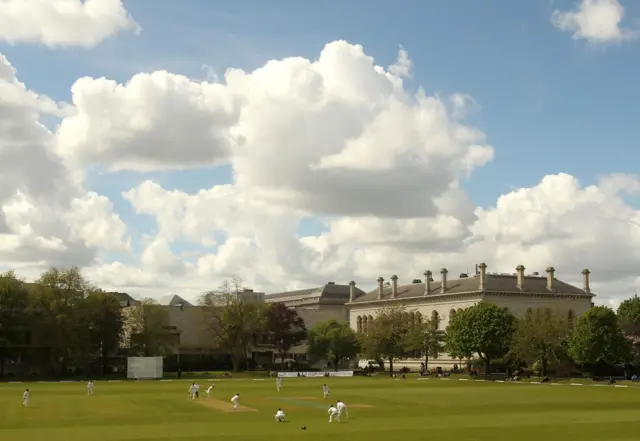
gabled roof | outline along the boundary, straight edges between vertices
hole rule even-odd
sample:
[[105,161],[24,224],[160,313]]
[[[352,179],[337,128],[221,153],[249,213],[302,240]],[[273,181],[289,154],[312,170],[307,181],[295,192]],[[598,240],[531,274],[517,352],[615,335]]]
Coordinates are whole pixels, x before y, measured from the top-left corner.
[[[350,286],[347,284],[337,284],[330,282],[319,287],[269,294],[265,296],[265,302],[274,302],[290,300],[298,300],[316,298],[330,298],[334,299],[339,298],[343,298],[348,301],[350,293]],[[356,287],[356,298],[366,295],[364,291]]]
[[158,304],[165,306],[193,306],[192,304],[183,298],[178,295],[168,295],[158,299]]
[[[487,274],[483,292],[533,293],[555,293],[593,296],[581,289],[557,279],[553,278],[553,291],[547,290],[547,277],[533,276],[525,276],[524,287],[521,291],[517,286],[517,275]],[[441,281],[432,281],[428,295],[440,295],[457,294],[471,292],[481,292],[479,288],[479,275],[470,277],[447,281],[447,288],[445,293],[441,293]],[[398,286],[398,298],[408,298],[425,296],[425,283],[417,283],[413,284]],[[365,302],[378,300],[378,290],[375,289],[356,299],[353,303]],[[382,300],[392,300],[392,286],[385,286],[383,291]]]

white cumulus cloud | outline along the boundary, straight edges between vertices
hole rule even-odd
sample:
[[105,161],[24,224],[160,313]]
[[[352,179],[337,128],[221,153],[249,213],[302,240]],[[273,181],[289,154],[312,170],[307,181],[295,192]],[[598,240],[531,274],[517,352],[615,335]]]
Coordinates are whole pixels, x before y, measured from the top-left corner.
[[121,0],[0,0],[0,40],[12,44],[42,44],[50,47],[69,46],[92,47],[113,36],[123,31],[130,31],[139,32],[141,29],[126,10]]
[[563,31],[572,33],[572,39],[583,39],[593,43],[606,43],[626,41],[640,37],[640,33],[636,30],[622,26],[625,10],[618,0],[582,0],[574,10],[568,11],[555,10],[552,15],[552,22],[554,26]]

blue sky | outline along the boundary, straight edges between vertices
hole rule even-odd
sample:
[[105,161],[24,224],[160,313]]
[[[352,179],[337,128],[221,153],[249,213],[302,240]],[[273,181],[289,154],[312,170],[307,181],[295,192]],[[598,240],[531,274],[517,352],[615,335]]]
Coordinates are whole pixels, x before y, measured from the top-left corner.
[[[399,44],[406,48],[415,64],[414,87],[423,86],[427,91],[445,95],[458,91],[471,94],[483,108],[473,121],[487,133],[497,152],[494,162],[476,172],[468,192],[479,205],[494,203],[496,196],[514,187],[532,186],[545,174],[565,171],[590,184],[600,173],[637,171],[640,149],[636,148],[640,130],[636,105],[640,98],[637,80],[640,76],[640,45],[631,44],[596,47],[572,39],[552,26],[549,18],[554,8],[569,9],[575,2],[516,2],[504,0],[468,1],[404,1],[393,4],[366,0],[310,2],[286,1],[218,1],[196,0],[180,1],[134,0],[124,4],[144,30],[139,36],[123,34],[91,50],[75,49],[52,50],[35,46],[0,46],[28,86],[55,99],[70,100],[70,85],[81,76],[106,77],[122,81],[141,71],[163,69],[197,78],[206,76],[200,66],[209,65],[221,74],[229,67],[253,69],[276,57],[299,56],[315,58],[326,42],[341,39],[363,45],[381,66],[393,63]],[[169,187],[191,190],[221,183],[230,177],[229,169],[214,172],[164,173],[156,177]],[[118,187],[127,187],[129,180],[111,176],[91,180],[96,189],[116,198]],[[640,4],[626,3],[627,16],[640,16]]]
[[[270,60],[293,56],[315,59],[325,44],[338,39],[361,45],[383,67],[395,62],[400,44],[407,50],[414,64],[414,74],[407,86],[444,96],[457,92],[471,94],[482,108],[469,119],[488,135],[488,142],[497,150],[494,161],[476,171],[464,188],[475,203],[482,206],[494,205],[497,197],[515,188],[534,186],[544,175],[565,172],[578,177],[583,184],[595,183],[599,176],[613,172],[636,173],[640,159],[640,122],[636,106],[640,99],[640,43],[597,45],[572,39],[570,34],[553,27],[550,17],[554,9],[568,10],[576,5],[575,1],[450,0],[446,1],[406,0],[394,3],[366,0],[307,2],[293,1],[125,0],[125,7],[143,28],[141,35],[125,32],[90,49],[74,48],[52,49],[41,46],[0,44],[0,50],[16,66],[21,80],[29,87],[58,100],[70,101],[72,83],[82,76],[106,77],[123,83],[138,72],[164,69],[200,80],[207,77],[203,65],[211,67],[219,76],[229,67],[253,70]],[[91,172],[87,187],[111,198],[117,212],[135,233],[148,232],[153,219],[136,215],[120,193],[149,178],[168,188],[191,192],[232,181],[233,171],[227,166],[209,169],[142,174],[126,172],[111,174]],[[324,228],[317,219],[307,219],[301,223],[300,235],[315,234]],[[640,2],[623,1],[630,26],[636,24],[632,18],[640,16]],[[175,250],[185,250],[187,245],[173,244]]]

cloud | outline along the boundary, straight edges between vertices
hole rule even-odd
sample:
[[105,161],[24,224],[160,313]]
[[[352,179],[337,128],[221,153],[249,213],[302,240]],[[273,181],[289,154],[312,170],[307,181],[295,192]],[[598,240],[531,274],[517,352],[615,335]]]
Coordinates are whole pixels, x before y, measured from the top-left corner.
[[50,265],[88,265],[94,262],[99,250],[126,250],[126,227],[118,217],[112,213],[110,200],[102,196],[84,191],[76,173],[68,167],[53,151],[54,143],[53,135],[40,121],[41,116],[59,116],[67,114],[67,106],[55,103],[48,97],[40,95],[28,89],[18,80],[16,70],[1,53],[0,56],[0,153],[0,266],[27,266],[44,267]]
[[[197,81],[167,72],[139,73],[122,85],[107,79],[80,78],[73,87],[73,113],[61,113],[62,123],[54,135],[38,123],[45,98],[23,88],[9,64],[0,65],[12,92],[0,95],[5,101],[2,138],[17,146],[37,145],[46,167],[37,169],[47,184],[37,185],[16,172],[3,203],[5,230],[11,231],[0,239],[12,253],[5,263],[17,267],[55,262],[81,263],[88,277],[100,286],[144,296],[177,293],[192,298],[233,275],[240,275],[255,289],[271,292],[355,279],[361,288],[372,288],[378,276],[400,275],[402,283],[420,277],[424,270],[446,267],[454,274],[470,270],[480,261],[487,262],[491,271],[511,272],[521,263],[533,273],[554,264],[559,278],[579,285],[581,268],[590,267],[599,301],[612,304],[640,287],[636,269],[640,264],[640,211],[627,201],[640,190],[639,177],[625,174],[604,175],[595,185],[583,186],[574,175],[560,174],[543,176],[537,185],[508,192],[486,206],[478,207],[465,195],[463,182],[494,157],[488,136],[464,118],[481,107],[464,92],[441,98],[422,91],[408,92],[401,76],[381,67],[359,46],[340,41],[328,44],[315,60],[294,57],[271,61],[251,72],[229,69],[221,82]],[[110,170],[174,170],[204,165],[226,164],[233,169],[233,182],[189,192],[170,188],[148,179],[121,194],[138,214],[153,218],[156,226],[131,242],[142,243],[140,250],[129,245],[126,229],[104,196],[86,192],[80,180],[68,178],[70,174],[94,165]],[[310,220],[322,224],[322,231],[301,233],[301,225]],[[132,250],[125,258],[107,259],[105,250]],[[26,171],[17,154],[9,159]],[[61,109],[67,107],[56,103],[44,107]]]
[[551,19],[554,26],[563,31],[572,33],[572,38],[576,40],[583,39],[591,43],[611,43],[631,40],[640,37],[638,30],[634,30],[620,26],[625,12],[622,5],[616,0],[582,0],[575,10],[567,11],[554,10]]
[[129,31],[140,32],[141,28],[125,9],[121,0],[0,0],[0,42],[4,41],[10,44],[42,44],[49,47],[71,46],[92,47],[113,36],[123,31]]

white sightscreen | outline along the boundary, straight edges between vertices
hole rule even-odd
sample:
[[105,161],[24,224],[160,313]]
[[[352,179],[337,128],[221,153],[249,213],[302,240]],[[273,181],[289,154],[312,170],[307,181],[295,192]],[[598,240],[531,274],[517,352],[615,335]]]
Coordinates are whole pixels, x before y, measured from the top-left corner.
[[148,379],[163,378],[163,357],[128,357],[127,378],[132,379]]

